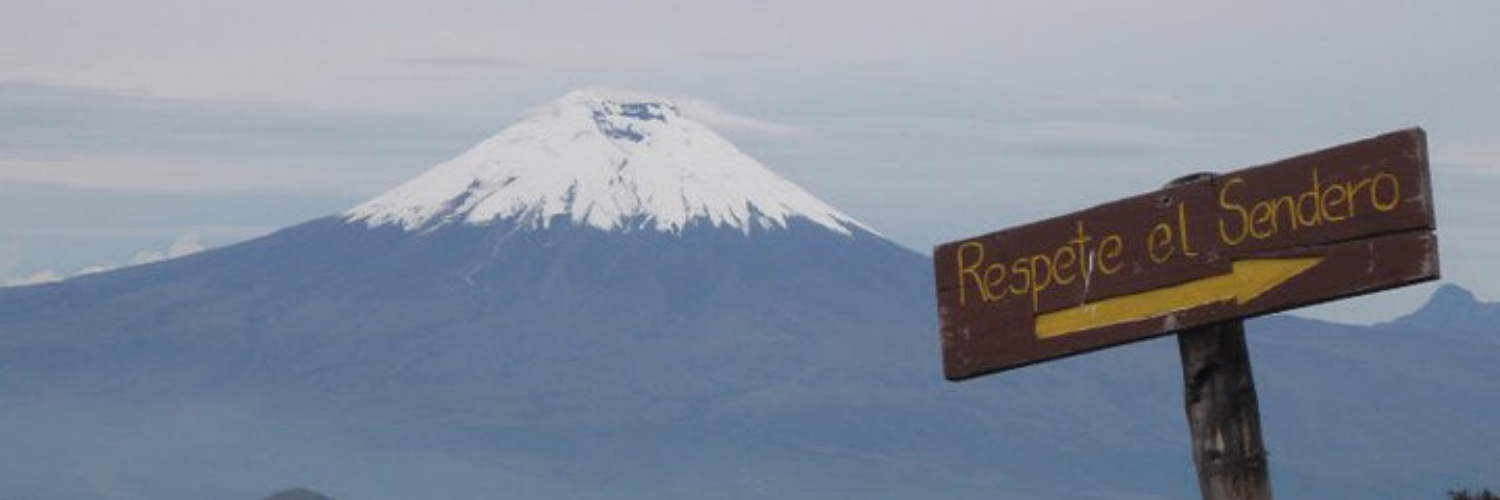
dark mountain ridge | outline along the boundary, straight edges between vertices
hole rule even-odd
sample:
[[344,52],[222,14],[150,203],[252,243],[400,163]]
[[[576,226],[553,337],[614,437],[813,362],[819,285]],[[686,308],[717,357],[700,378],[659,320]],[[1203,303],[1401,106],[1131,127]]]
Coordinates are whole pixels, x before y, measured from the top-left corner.
[[1396,325],[1437,330],[1494,332],[1500,329],[1500,304],[1482,302],[1470,291],[1454,284],[1445,284],[1438,289],[1424,306],[1413,312],[1394,321]]

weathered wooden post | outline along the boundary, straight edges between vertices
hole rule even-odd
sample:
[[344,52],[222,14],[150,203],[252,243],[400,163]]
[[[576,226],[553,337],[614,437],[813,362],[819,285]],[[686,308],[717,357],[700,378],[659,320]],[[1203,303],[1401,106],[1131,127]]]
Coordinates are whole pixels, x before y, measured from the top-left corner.
[[[1242,320],[1234,319],[1179,331],[1177,336],[1183,375],[1185,408],[1195,466],[1203,500],[1269,500],[1273,498],[1269,475],[1269,466],[1261,432],[1258,402]],[[1216,176],[1211,173],[1199,173],[1179,178],[1169,183],[1167,187],[1214,180]]]
[[1271,500],[1267,457],[1261,436],[1258,405],[1242,324],[1242,319],[1439,278],[1436,230],[1425,134],[1421,129],[1408,129],[1222,175],[1199,174],[1174,181],[1163,188],[1054,218],[939,245],[933,251],[945,377],[958,381],[1165,335],[1177,334],[1183,370],[1186,412],[1203,499],[1208,500]]
[[1189,425],[1194,459],[1203,500],[1270,500],[1272,496],[1266,452],[1262,440],[1257,397],[1241,320],[1232,320],[1180,331],[1177,337],[1182,362],[1187,420]]

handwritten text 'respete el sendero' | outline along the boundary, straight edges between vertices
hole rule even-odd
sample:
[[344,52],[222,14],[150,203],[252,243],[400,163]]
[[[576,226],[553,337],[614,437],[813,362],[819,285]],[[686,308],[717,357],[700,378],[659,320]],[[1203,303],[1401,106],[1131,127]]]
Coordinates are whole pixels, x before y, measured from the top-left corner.
[[[1403,186],[1397,176],[1387,172],[1376,172],[1339,182],[1325,182],[1317,169],[1311,169],[1304,188],[1252,197],[1257,190],[1245,176],[1231,176],[1217,179],[1215,203],[1209,205],[1216,230],[1211,235],[1195,235],[1190,229],[1190,220],[1200,216],[1184,203],[1178,203],[1167,220],[1159,221],[1143,234],[1090,233],[1089,222],[1081,216],[1073,221],[1075,229],[1070,239],[1040,246],[1044,251],[1023,254],[1008,260],[987,255],[985,243],[975,240],[955,247],[959,305],[1027,300],[1032,311],[1037,313],[1043,293],[1056,287],[1119,276],[1126,265],[1149,267],[1199,255],[1199,243],[1193,238],[1214,237],[1221,246],[1231,247],[1326,226],[1344,224],[1356,219],[1396,210],[1401,202]],[[1140,245],[1137,252],[1128,252],[1128,245]],[[1132,253],[1143,258],[1128,259]]]

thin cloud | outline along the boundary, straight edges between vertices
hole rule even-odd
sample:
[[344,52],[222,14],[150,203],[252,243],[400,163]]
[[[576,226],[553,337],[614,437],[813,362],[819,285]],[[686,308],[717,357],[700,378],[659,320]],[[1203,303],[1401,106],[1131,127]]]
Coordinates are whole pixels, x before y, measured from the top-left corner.
[[1500,162],[1491,163],[1479,161],[1481,162],[1442,162],[1434,163],[1433,166],[1441,173],[1462,176],[1482,176],[1489,177],[1500,176]]
[[416,56],[392,58],[388,61],[401,65],[494,70],[543,70],[549,67],[511,58],[484,56]]
[[1010,145],[1010,149],[1030,156],[1084,159],[1105,158],[1140,157],[1170,149],[1183,147],[1196,141],[1193,134],[1162,129],[1135,124],[1100,121],[1054,121],[1038,123],[1010,132],[1004,140]]
[[136,253],[130,264],[123,266],[118,266],[112,263],[90,265],[71,273],[64,273],[53,270],[42,270],[27,276],[8,279],[0,283],[0,288],[25,286],[63,281],[71,278],[116,270],[120,268],[147,264],[174,259],[198,253],[206,248],[200,243],[198,233],[188,232],[177,237],[167,248],[158,250],[144,250]]
[[391,116],[267,103],[161,97],[122,90],[0,81],[0,182],[39,182],[89,188],[236,191],[268,189],[367,195],[404,178],[414,166],[429,165],[461,145],[476,132],[433,117]]
[[612,99],[623,101],[645,101],[668,102],[674,105],[685,116],[719,130],[727,130],[779,136],[805,136],[812,135],[812,131],[802,127],[776,122],[731,111],[710,101],[688,97],[670,97],[646,92],[604,87],[592,87],[584,90]]
[[190,232],[180,235],[166,250],[149,250],[138,252],[133,260],[131,265],[140,265],[178,258],[196,253],[204,249],[199,240],[197,233]]
[[1187,105],[1179,98],[1169,93],[1129,91],[1114,89],[1100,89],[1092,91],[1062,92],[1054,91],[1022,92],[1015,98],[1018,103],[1057,112],[1144,112],[1149,113],[1175,111],[1183,108]]
[[66,86],[0,81],[0,155],[9,158],[52,158],[96,154],[191,158],[195,159],[227,157],[269,159],[302,158],[310,155],[329,156],[331,152],[348,151],[368,152],[372,155],[410,154],[412,144],[452,133],[431,123],[415,123],[411,118],[263,102],[193,99],[149,95],[117,89]]
[[112,157],[103,155],[45,160],[17,160],[0,158],[0,183],[49,185],[88,190],[120,190],[147,193],[215,193],[219,194],[272,193],[362,198],[398,183],[410,175],[398,169],[426,163],[418,160],[355,172],[316,168],[322,165],[312,160],[290,161],[268,165],[246,160],[231,160]]
[[43,270],[28,276],[17,278],[9,279],[0,284],[0,288],[11,287],[18,287],[62,281],[66,277],[52,270]]
[[779,136],[806,136],[813,135],[811,130],[793,125],[775,122],[730,111],[711,102],[697,99],[681,98],[674,100],[684,115],[716,128]]
[[8,273],[22,261],[23,251],[23,245],[17,241],[0,241],[0,273]]
[[766,54],[750,52],[730,51],[706,51],[695,54],[697,57],[705,59],[738,62],[771,61],[778,61],[785,60],[785,57],[771,56]]

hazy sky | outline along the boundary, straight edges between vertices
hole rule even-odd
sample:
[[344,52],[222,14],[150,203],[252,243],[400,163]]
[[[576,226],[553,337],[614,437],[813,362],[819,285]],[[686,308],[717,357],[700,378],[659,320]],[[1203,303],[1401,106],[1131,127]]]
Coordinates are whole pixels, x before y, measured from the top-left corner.
[[[520,117],[525,110],[579,87],[619,88],[698,99],[702,118],[779,172],[909,247],[925,251],[935,243],[1042,218],[1151,189],[1186,172],[1240,168],[1417,124],[1429,130],[1445,276],[1487,297],[1500,299],[1500,224],[1490,203],[1500,189],[1500,1],[1204,1],[894,2],[860,1],[412,2],[136,0],[131,2],[51,0],[0,4],[0,282],[147,259],[197,244],[219,246],[344,209],[444,160]],[[1368,321],[1392,317],[1414,307],[1431,287],[1350,302],[1324,316]]]

